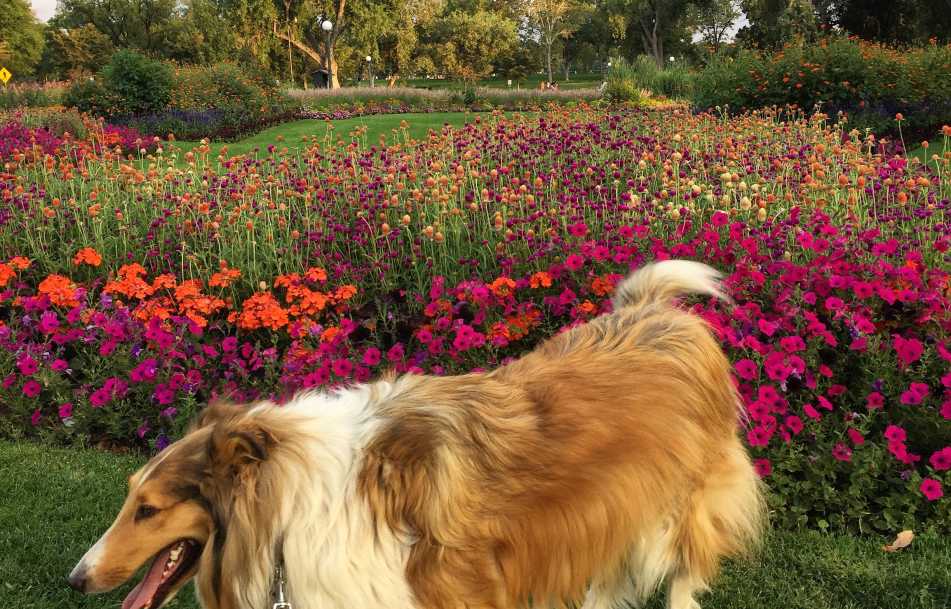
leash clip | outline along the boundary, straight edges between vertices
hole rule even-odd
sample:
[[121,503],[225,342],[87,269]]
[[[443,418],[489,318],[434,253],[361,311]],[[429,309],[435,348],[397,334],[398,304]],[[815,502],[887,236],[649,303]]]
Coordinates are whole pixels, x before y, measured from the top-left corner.
[[291,603],[286,599],[285,590],[285,579],[283,567],[283,564],[278,564],[275,569],[275,573],[276,587],[272,609],[293,609]]

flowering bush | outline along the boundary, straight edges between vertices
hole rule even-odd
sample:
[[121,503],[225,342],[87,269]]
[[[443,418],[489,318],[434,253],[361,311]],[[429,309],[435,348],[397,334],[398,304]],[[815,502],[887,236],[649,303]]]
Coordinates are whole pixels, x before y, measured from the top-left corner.
[[0,304],[8,321],[0,327],[0,433],[16,437],[162,447],[175,437],[202,402],[226,392],[241,400],[370,379],[385,370],[442,374],[479,370],[505,363],[552,334],[609,310],[612,288],[632,268],[667,257],[700,259],[722,269],[736,305],[696,300],[691,306],[710,323],[735,364],[736,382],[749,412],[743,433],[772,492],[773,521],[780,525],[888,530],[907,525],[951,531],[951,287],[949,283],[951,127],[946,127],[944,147],[927,166],[885,154],[820,117],[788,117],[765,112],[730,118],[674,111],[577,108],[512,119],[496,114],[458,129],[447,128],[424,139],[367,147],[318,134],[296,151],[272,147],[264,157],[207,159],[207,147],[164,150],[137,163],[104,156],[82,164],[26,164],[0,177],[4,209],[0,224]]
[[[37,122],[36,117],[24,117],[18,112],[5,117],[0,116],[0,160],[6,169],[11,169],[19,165],[41,162],[48,166],[55,163],[58,157],[83,163],[91,157],[102,154],[111,157],[117,155],[135,155],[141,152],[154,150],[158,142],[156,138],[146,138],[135,129],[109,124],[83,116],[76,118],[78,125],[71,121],[51,121],[51,126],[32,127],[27,124]],[[51,129],[66,125],[75,129],[77,133],[65,130],[55,135]],[[40,122],[46,122],[44,117]]]
[[905,128],[922,137],[930,136],[944,124],[951,122],[951,79],[946,78],[951,71],[951,44],[940,45],[935,42],[921,48],[897,49],[852,38],[837,37],[824,39],[813,45],[789,44],[781,51],[772,55],[754,51],[742,51],[734,57],[723,54],[714,58],[697,78],[694,99],[701,108],[728,107],[736,111],[773,105],[795,104],[810,111],[818,104],[827,113],[845,112],[849,117],[851,127],[861,129],[868,127],[877,132],[895,131],[894,115],[901,112],[906,119]]

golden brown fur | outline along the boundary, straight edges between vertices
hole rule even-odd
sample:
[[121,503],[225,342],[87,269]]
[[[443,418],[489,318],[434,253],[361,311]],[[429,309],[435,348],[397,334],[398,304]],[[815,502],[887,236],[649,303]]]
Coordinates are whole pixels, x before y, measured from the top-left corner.
[[405,379],[379,412],[390,420],[369,448],[361,488],[389,527],[405,527],[420,536],[411,554],[408,572],[413,588],[427,609],[524,607],[529,598],[539,605],[581,600],[592,576],[613,585],[626,575],[638,538],[666,525],[676,527],[675,567],[706,581],[715,574],[719,557],[738,552],[758,533],[760,504],[749,505],[736,523],[730,508],[719,514],[734,486],[750,485],[750,463],[737,435],[738,408],[728,362],[702,319],[667,306],[649,311],[629,306],[555,337],[521,359],[492,373],[450,377],[413,377]]

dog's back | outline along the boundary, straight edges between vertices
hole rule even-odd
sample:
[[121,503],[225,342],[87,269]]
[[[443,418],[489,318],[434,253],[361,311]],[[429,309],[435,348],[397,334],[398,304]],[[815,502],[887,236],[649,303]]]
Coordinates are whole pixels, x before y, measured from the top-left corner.
[[641,269],[618,287],[615,312],[556,336],[516,362],[488,374],[457,377],[406,377],[381,413],[389,420],[368,452],[383,460],[416,466],[400,468],[398,496],[380,497],[375,489],[395,489],[394,482],[379,480],[364,487],[387,510],[391,526],[408,525],[420,536],[411,553],[407,575],[425,607],[517,607],[531,599],[538,607],[580,598],[591,581],[585,609],[607,609],[624,600],[639,601],[654,590],[664,577],[671,577],[671,608],[693,608],[693,595],[713,577],[721,556],[740,552],[759,535],[763,510],[759,482],[738,436],[739,404],[726,358],[702,319],[671,306],[673,297],[690,291],[722,296],[713,269],[694,262],[669,261]]

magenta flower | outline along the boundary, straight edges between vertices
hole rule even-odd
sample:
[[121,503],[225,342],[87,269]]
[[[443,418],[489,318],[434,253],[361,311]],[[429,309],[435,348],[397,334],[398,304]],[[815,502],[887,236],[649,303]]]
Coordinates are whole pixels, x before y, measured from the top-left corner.
[[904,442],[907,438],[907,432],[902,428],[895,425],[889,425],[884,433],[884,437],[891,442]]
[[572,271],[576,271],[582,268],[584,264],[584,259],[581,255],[577,254],[571,254],[566,258],[565,263],[565,267]]
[[66,419],[71,417],[73,413],[73,403],[69,402],[61,404],[58,410],[58,414],[61,419]]
[[31,398],[35,398],[39,395],[41,391],[41,387],[40,383],[35,380],[29,380],[22,386],[22,393],[27,397]]
[[929,501],[936,501],[944,496],[942,485],[940,481],[932,478],[925,478],[922,482],[919,488],[921,492],[926,498]]
[[907,405],[919,405],[929,393],[929,385],[922,383],[914,382],[910,385],[909,389],[903,392],[900,397],[900,403]]
[[765,458],[759,458],[754,460],[753,464],[756,472],[760,478],[764,478],[770,476],[772,472],[772,468],[770,460]]
[[55,371],[60,372],[64,372],[68,369],[69,365],[67,361],[63,359],[57,359],[52,362],[50,367]]
[[818,421],[822,419],[822,415],[816,409],[812,404],[807,403],[803,407],[804,413],[811,418]]
[[363,359],[363,363],[368,366],[374,366],[380,363],[382,355],[379,349],[374,347],[370,347],[364,352]]
[[901,368],[906,367],[920,358],[923,352],[923,346],[921,342],[915,339],[906,339],[898,335],[895,335],[893,343],[894,348],[899,359]]
[[745,380],[755,380],[758,375],[758,365],[750,359],[742,359],[735,364],[735,368],[739,377]]
[[839,442],[835,446],[832,451],[833,457],[837,460],[845,462],[850,462],[852,455],[852,450],[848,446],[843,443]]
[[33,358],[28,355],[23,355],[17,362],[17,366],[21,374],[25,376],[32,376],[38,369],[38,364]]
[[855,446],[862,446],[865,442],[865,438],[862,433],[855,429],[850,427],[847,431],[848,436]]
[[947,420],[951,420],[951,397],[943,402],[940,411],[942,417]]
[[570,235],[577,237],[584,237],[588,233],[588,229],[587,225],[583,222],[578,222],[568,226],[568,231]]
[[946,446],[945,448],[932,454],[929,461],[932,467],[937,471],[943,471],[951,469],[951,446]]
[[785,425],[793,435],[797,435],[803,431],[804,425],[800,417],[793,415],[789,415],[785,420]]
[[867,409],[872,410],[882,408],[884,404],[884,396],[878,392],[871,392],[867,397],[867,401],[866,405]]
[[236,351],[238,347],[238,341],[236,337],[230,336],[222,340],[221,345],[222,351],[230,353]]
[[335,375],[342,378],[348,378],[353,370],[353,363],[347,359],[338,359],[333,362],[332,368]]
[[36,427],[40,423],[42,416],[40,409],[36,408],[32,414],[31,419],[31,424]]

